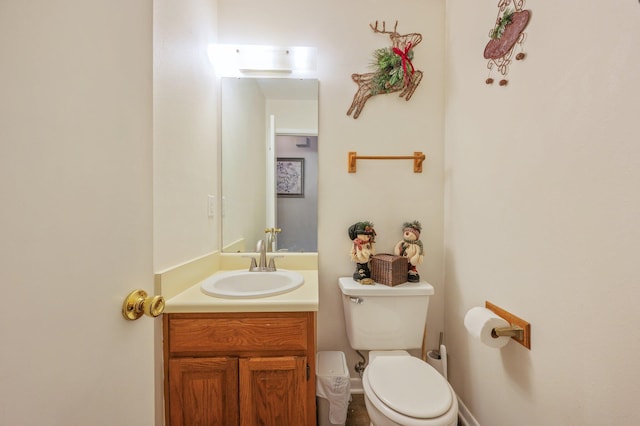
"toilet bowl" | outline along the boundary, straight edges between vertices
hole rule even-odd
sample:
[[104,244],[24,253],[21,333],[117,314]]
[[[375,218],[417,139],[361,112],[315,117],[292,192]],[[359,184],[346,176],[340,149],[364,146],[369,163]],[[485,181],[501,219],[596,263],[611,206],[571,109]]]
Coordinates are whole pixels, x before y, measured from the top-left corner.
[[364,372],[363,379],[363,385],[367,410],[371,421],[374,426],[455,426],[457,422],[458,407],[456,395],[448,382],[431,366],[425,362],[412,356],[407,351],[370,351],[370,362]]

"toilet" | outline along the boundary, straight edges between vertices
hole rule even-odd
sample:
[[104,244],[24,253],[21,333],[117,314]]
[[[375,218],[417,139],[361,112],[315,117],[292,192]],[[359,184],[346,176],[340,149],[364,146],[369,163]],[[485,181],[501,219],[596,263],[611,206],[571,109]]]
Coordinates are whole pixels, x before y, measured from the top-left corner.
[[353,349],[369,351],[369,362],[364,371],[362,379],[366,408],[373,426],[456,426],[458,417],[458,402],[452,387],[436,369],[422,360],[411,355],[407,350],[421,348],[430,295],[434,294],[433,286],[423,281],[416,283],[407,283],[391,287],[381,284],[363,285],[348,277],[341,277],[339,281],[343,304],[348,341]]

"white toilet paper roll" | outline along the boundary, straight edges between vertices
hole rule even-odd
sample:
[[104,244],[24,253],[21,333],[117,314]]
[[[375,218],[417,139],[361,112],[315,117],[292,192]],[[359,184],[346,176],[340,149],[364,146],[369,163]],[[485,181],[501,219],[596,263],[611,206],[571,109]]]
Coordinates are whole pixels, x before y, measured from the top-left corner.
[[474,307],[469,310],[465,316],[464,323],[467,330],[473,337],[479,340],[484,344],[493,348],[500,348],[506,345],[511,338],[507,336],[492,337],[492,330],[497,327],[506,327],[510,325],[506,320],[500,317],[490,310],[482,307]]
[[440,347],[439,352],[434,350],[427,352],[427,363],[433,367],[446,379],[448,379],[447,364],[447,352],[445,344],[441,344]]
[[440,373],[443,374],[444,378],[448,380],[448,365],[447,350],[445,346],[446,345],[441,344],[440,347],[440,353],[442,361],[442,367],[443,371]]
[[443,377],[445,376],[444,371],[444,362],[439,352],[438,352],[434,350],[433,351],[429,351],[427,354],[427,363],[436,369]]

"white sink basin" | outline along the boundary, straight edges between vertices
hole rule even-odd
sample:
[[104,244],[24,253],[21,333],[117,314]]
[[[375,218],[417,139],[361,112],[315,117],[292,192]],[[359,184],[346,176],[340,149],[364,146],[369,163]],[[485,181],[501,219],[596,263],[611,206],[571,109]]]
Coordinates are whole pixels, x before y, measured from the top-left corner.
[[206,294],[211,296],[227,298],[247,298],[266,297],[286,293],[300,287],[304,282],[302,275],[294,271],[280,270],[269,272],[239,270],[223,272],[212,276],[201,283],[201,291]]

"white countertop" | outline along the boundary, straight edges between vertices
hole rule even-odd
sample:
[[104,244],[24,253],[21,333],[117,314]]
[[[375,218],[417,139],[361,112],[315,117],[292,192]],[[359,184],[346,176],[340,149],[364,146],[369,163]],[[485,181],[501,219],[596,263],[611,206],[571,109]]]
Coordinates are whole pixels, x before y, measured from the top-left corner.
[[[251,298],[222,298],[206,295],[201,291],[199,282],[165,301],[164,313],[198,313],[221,312],[284,312],[317,311],[319,298],[318,291],[318,270],[305,270],[293,269],[304,277],[304,285],[290,292],[267,297]],[[226,272],[226,270],[219,270],[216,274]]]

